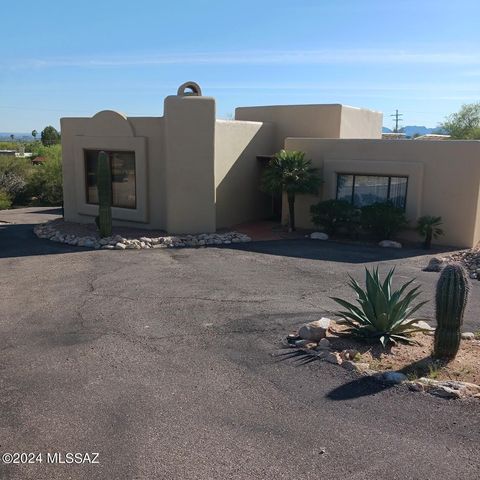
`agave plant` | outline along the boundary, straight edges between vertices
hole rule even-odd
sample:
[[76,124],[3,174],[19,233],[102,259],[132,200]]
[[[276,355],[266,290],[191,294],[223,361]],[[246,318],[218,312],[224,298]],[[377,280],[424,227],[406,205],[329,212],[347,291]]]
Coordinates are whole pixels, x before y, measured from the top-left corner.
[[378,268],[374,268],[371,272],[366,268],[366,288],[364,289],[350,276],[349,286],[357,293],[358,306],[339,298],[331,297],[346,310],[336,312],[342,318],[341,323],[348,325],[347,334],[367,341],[379,341],[385,348],[388,344],[400,341],[408,343],[414,343],[410,337],[413,333],[426,330],[416,324],[422,319],[411,316],[428,302],[424,301],[413,306],[414,301],[421,293],[418,286],[411,289],[407,292],[408,287],[413,283],[413,279],[407,282],[397,290],[392,291],[392,279],[395,268],[391,269],[382,283],[379,275]]

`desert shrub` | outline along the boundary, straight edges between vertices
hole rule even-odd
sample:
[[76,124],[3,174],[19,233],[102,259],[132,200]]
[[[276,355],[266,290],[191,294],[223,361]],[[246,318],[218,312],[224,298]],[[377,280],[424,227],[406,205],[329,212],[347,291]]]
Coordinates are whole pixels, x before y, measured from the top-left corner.
[[61,205],[63,198],[62,175],[61,149],[60,145],[55,145],[48,147],[40,147],[37,153],[46,160],[44,162],[33,167],[33,172],[31,176],[28,188],[31,196],[35,198],[38,203],[45,205]]
[[330,235],[335,235],[340,228],[346,228],[350,231],[353,231],[358,221],[358,210],[350,203],[344,200],[332,200],[334,199],[320,202],[310,207],[312,223],[321,227]]
[[27,187],[32,170],[32,166],[30,160],[21,158],[6,156],[0,156],[0,189],[7,193],[11,201],[15,204],[24,204]]
[[360,222],[363,229],[371,233],[377,240],[391,239],[394,235],[407,226],[407,222],[404,210],[395,206],[390,202],[382,202],[362,207],[361,210]]
[[14,198],[18,195],[22,193],[25,188],[27,182],[25,178],[15,173],[9,172],[11,173],[0,173],[0,190],[1,190],[8,194],[10,198]]
[[0,210],[2,210],[7,209],[11,207],[11,200],[9,196],[5,191],[1,190],[0,191]]
[[390,270],[382,283],[377,269],[370,270],[366,269],[365,290],[351,277],[349,284],[356,294],[358,306],[342,299],[334,297],[331,298],[345,309],[336,313],[342,318],[341,322],[348,326],[346,334],[368,341],[379,342],[385,347],[390,343],[400,341],[411,343],[411,334],[424,330],[416,325],[420,318],[412,318],[413,314],[427,302],[420,302],[414,306],[413,303],[420,293],[418,285],[407,292],[407,288],[411,285],[414,280],[407,281],[399,290],[392,291],[392,280],[394,269]]

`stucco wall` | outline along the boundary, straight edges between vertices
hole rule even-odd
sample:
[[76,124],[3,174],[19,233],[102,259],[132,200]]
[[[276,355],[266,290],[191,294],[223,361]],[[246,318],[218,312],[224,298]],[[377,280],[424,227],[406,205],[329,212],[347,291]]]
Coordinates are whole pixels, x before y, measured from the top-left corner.
[[170,96],[165,99],[165,134],[166,156],[166,187],[167,231],[174,233],[194,233],[215,232],[215,180],[214,167],[215,121],[215,100],[209,97],[195,96]]
[[381,139],[382,137],[383,113],[349,106],[341,105],[341,113],[340,138],[373,139]]
[[273,123],[275,126],[275,137],[274,150],[277,151],[284,147],[285,138],[290,137],[309,137],[332,138],[340,138],[340,132],[341,104],[332,104],[330,105],[296,105],[274,106],[240,107],[235,109],[235,120],[242,120]]
[[215,215],[214,143],[215,139],[215,100],[209,97],[176,95],[165,98],[165,117],[128,117],[113,111],[101,111],[91,118],[61,118],[64,188],[64,211],[66,220],[83,223],[93,223],[99,207],[86,203],[84,149],[135,151],[136,187],[136,209],[112,207],[113,225],[137,225],[143,228],[165,230],[171,233],[186,233],[215,232]]
[[[92,223],[97,213],[98,207],[86,203],[85,186],[85,170],[83,149],[127,150],[136,152],[136,186],[137,204],[136,209],[112,208],[112,215],[114,225],[127,225],[133,222],[146,228],[165,229],[165,190],[163,185],[165,164],[163,135],[164,123],[162,117],[128,118],[116,112],[103,111],[90,118],[61,118],[65,220],[83,223]],[[155,192],[152,196],[149,192]]]
[[274,138],[274,125],[258,122],[228,121],[217,120],[215,130],[215,177],[216,199],[216,218],[217,228],[229,227],[247,221],[266,218],[271,214],[271,197],[259,191],[261,166],[256,158],[257,155],[268,155],[273,152]]
[[381,138],[382,114],[370,110],[345,106],[338,104],[321,104],[317,105],[293,105],[240,107],[235,110],[235,119],[240,120],[247,120],[273,123],[275,127],[275,150],[277,151],[284,147],[285,138],[290,137],[335,138]]
[[443,141],[419,142],[396,140],[335,140],[304,138],[288,138],[285,143],[286,149],[303,150],[324,175],[324,183],[318,198],[311,196],[299,196],[296,205],[297,226],[308,228],[313,227],[310,221],[309,206],[321,199],[335,198],[336,188],[336,172],[374,174],[405,175],[409,177],[407,196],[407,215],[413,227],[418,217],[424,215],[438,215],[442,216],[445,235],[437,240],[439,244],[471,247],[480,241],[479,211],[480,169],[480,141]]

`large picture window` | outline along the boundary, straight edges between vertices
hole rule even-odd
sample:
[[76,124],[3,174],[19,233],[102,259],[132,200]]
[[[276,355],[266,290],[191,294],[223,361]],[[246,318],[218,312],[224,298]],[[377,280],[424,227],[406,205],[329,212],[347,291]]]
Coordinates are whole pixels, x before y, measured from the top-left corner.
[[[106,151],[110,161],[112,184],[112,206],[132,209],[136,209],[136,184],[135,161],[135,153],[130,151]],[[92,204],[98,204],[97,175],[97,163],[100,150],[85,150],[86,194],[87,203]]]
[[336,198],[340,200],[346,200],[358,207],[361,207],[375,203],[390,201],[397,207],[405,210],[406,204],[408,177],[384,176],[368,175],[346,174],[337,174],[337,193]]

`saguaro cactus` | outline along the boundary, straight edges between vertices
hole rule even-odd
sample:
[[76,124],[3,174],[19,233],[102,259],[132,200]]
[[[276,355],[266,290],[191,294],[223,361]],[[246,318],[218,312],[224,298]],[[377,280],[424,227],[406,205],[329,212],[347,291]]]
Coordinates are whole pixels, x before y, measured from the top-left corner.
[[461,334],[461,328],[464,312],[468,298],[469,290],[469,282],[466,271],[460,263],[454,263],[446,266],[443,270],[438,281],[436,291],[436,311],[437,327],[435,331],[434,344],[434,357],[441,358],[453,359],[456,355],[460,346]]
[[112,215],[111,211],[112,201],[111,178],[111,172],[109,158],[107,154],[103,151],[101,151],[98,156],[97,173],[97,184],[99,204],[99,212],[97,224],[100,232],[100,237],[107,237],[111,235],[112,231]]

